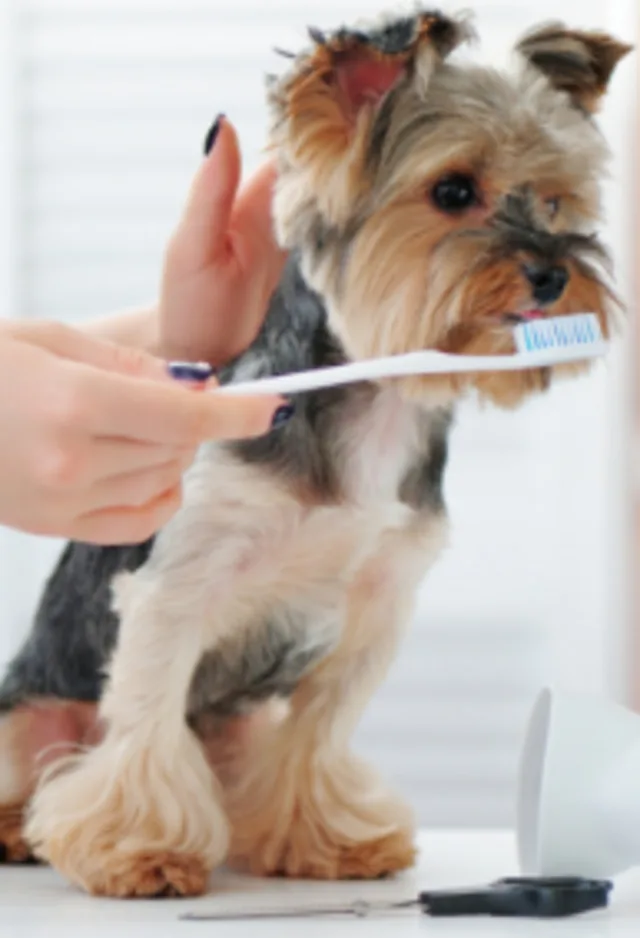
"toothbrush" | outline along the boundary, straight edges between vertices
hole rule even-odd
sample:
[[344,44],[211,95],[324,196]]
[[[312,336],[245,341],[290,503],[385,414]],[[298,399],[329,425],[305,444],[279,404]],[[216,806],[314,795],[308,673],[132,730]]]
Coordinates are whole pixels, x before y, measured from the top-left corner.
[[215,394],[232,395],[293,394],[362,381],[421,374],[443,374],[522,370],[589,360],[604,355],[607,349],[597,316],[591,312],[547,319],[537,319],[521,323],[513,328],[517,354],[488,356],[457,355],[430,350],[355,362],[341,365],[223,385],[215,389]]

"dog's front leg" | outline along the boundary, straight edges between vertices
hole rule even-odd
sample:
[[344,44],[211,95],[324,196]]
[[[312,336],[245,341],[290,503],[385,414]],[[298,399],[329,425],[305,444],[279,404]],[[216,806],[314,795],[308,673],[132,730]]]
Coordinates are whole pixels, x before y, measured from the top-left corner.
[[159,536],[147,563],[135,573],[122,574],[114,583],[115,606],[120,618],[118,641],[99,711],[103,733],[101,742],[90,751],[57,761],[41,780],[27,815],[26,837],[37,853],[73,881],[92,893],[116,896],[201,893],[210,870],[224,858],[228,843],[228,827],[220,801],[218,783],[200,744],[186,723],[187,701],[195,669],[203,653],[235,627],[230,610],[241,581],[245,590],[254,565],[266,553],[264,543],[274,542],[275,521],[287,515],[272,484],[244,476],[234,462],[199,462],[189,478],[184,507]]
[[196,894],[204,891],[209,872],[224,856],[228,842],[227,825],[217,794],[216,781],[199,744],[185,723],[186,699],[192,675],[207,639],[205,614],[178,590],[171,573],[164,579],[144,570],[122,580],[117,591],[121,614],[119,640],[100,714],[107,730],[101,743],[91,750],[54,764],[50,777],[45,776],[32,803],[25,834],[38,854],[70,879],[92,893],[113,896]]
[[435,548],[440,546],[441,525],[432,521],[427,532],[389,532],[379,551],[358,573],[348,594],[344,637],[338,649],[301,683],[292,699],[289,717],[270,733],[259,734],[247,750],[227,794],[232,833],[230,856],[233,864],[259,874],[330,879],[347,878],[374,878],[409,867],[414,859],[414,827],[411,809],[378,778],[377,773],[350,752],[350,738],[368,701],[385,676],[412,608],[414,591]]

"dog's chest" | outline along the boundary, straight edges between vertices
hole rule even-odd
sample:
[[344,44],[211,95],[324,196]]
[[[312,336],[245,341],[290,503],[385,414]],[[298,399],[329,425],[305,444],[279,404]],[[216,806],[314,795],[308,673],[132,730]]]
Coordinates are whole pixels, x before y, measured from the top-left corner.
[[[335,440],[340,461],[342,497],[337,504],[324,504],[304,509],[291,497],[288,509],[281,504],[261,527],[267,539],[258,550],[255,569],[257,577],[250,622],[245,620],[229,639],[202,660],[193,683],[189,708],[192,715],[207,710],[222,717],[242,712],[273,696],[288,697],[305,674],[336,648],[347,624],[345,612],[349,590],[355,576],[372,557],[380,555],[383,539],[390,529],[407,529],[416,510],[400,501],[401,483],[415,459],[420,440],[413,413],[400,405],[393,394],[380,394],[373,407],[354,421],[348,422],[348,432]],[[384,565],[378,558],[376,570],[382,572],[379,588],[384,589]],[[266,582],[268,596],[263,603],[258,597]],[[398,566],[393,556],[388,557],[390,566]]]
[[371,405],[344,431],[343,448],[342,484],[345,496],[356,504],[365,503],[382,506],[399,501],[401,486],[411,467],[420,457],[420,449],[425,445],[420,433],[422,426],[418,410],[402,401],[393,390],[383,390],[375,398]]

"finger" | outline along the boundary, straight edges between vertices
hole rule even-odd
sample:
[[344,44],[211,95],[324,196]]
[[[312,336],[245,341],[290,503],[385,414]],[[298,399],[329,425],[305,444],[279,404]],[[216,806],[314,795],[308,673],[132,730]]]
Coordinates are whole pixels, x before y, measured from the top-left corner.
[[161,360],[140,350],[118,345],[109,341],[96,338],[80,330],[76,330],[61,323],[26,323],[24,329],[20,328],[20,337],[59,357],[119,374],[152,379],[170,381],[166,364]]
[[193,182],[182,219],[172,239],[167,258],[184,273],[194,273],[214,262],[224,260],[229,251],[228,232],[231,214],[241,176],[241,160],[238,140],[234,127],[223,118],[212,152],[202,165]]
[[163,465],[142,471],[120,474],[101,480],[91,488],[90,497],[95,511],[116,507],[121,508],[139,508],[152,503],[164,493],[178,485],[187,467],[179,460],[174,460]]
[[277,396],[231,397],[218,396],[215,392],[197,393],[181,387],[93,372],[86,382],[90,389],[85,395],[87,420],[92,431],[97,437],[112,436],[170,446],[193,447],[207,440],[224,439],[239,439],[263,435],[269,428],[276,412],[285,402]]
[[237,200],[231,219],[231,236],[234,252],[242,269],[248,272],[258,268],[266,271],[270,281],[266,285],[269,291],[274,288],[281,274],[287,255],[277,244],[273,223],[272,205],[277,174],[275,165],[269,161],[261,167],[242,190]]
[[156,534],[173,516],[181,506],[182,498],[182,486],[177,485],[152,502],[138,508],[111,508],[89,513],[79,517],[73,526],[71,537],[82,542],[104,545],[140,544]]
[[106,483],[116,477],[155,470],[171,463],[179,463],[185,471],[195,459],[196,449],[192,447],[179,448],[174,446],[145,443],[113,437],[104,438],[94,438],[92,442],[92,466],[86,469],[82,476],[86,487]]

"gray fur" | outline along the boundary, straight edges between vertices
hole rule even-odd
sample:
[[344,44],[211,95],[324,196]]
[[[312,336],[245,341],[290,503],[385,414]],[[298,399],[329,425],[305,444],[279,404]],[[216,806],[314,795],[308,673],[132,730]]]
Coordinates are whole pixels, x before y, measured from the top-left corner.
[[379,111],[371,135],[368,150],[368,166],[374,173],[377,186],[400,171],[406,160],[436,139],[440,151],[467,145],[470,139],[484,142],[488,152],[499,154],[501,149],[517,146],[522,139],[534,154],[539,151],[547,162],[554,156],[558,167],[570,167],[585,180],[598,177],[602,169],[603,143],[601,132],[594,123],[564,104],[563,99],[539,80],[535,72],[524,72],[517,81],[505,80],[505,73],[492,68],[444,63],[431,75],[426,96],[409,76],[388,94]]
[[427,16],[431,21],[429,32],[430,38],[441,57],[449,55],[459,44],[473,36],[473,30],[468,22],[453,19],[435,10],[433,11],[422,11],[413,16],[397,17],[365,32],[343,28],[327,37],[317,30],[311,31],[311,37],[322,44],[327,42],[352,41],[372,46],[384,55],[393,56],[401,54],[409,50],[416,41],[422,20]]
[[607,263],[608,255],[603,245],[595,234],[584,234],[569,230],[554,235],[537,221],[534,206],[534,195],[528,187],[522,187],[519,191],[513,192],[505,197],[493,220],[493,227],[498,236],[498,248],[506,256],[510,256],[519,251],[527,252],[534,259],[551,264],[560,262],[569,258],[591,258],[600,263]]
[[118,617],[110,610],[110,588],[113,577],[123,571],[134,571],[148,560],[153,544],[153,539],[137,546],[103,547],[71,542],[65,548],[57,566],[47,583],[35,616],[31,632],[21,650],[11,663],[0,687],[0,710],[9,710],[31,698],[49,696],[87,701],[99,700],[103,677],[103,669],[115,645],[118,628]]
[[315,621],[311,629],[304,615],[291,608],[284,607],[273,611],[257,633],[252,632],[252,640],[248,643],[242,635],[226,642],[204,656],[195,673],[187,705],[187,715],[190,722],[195,722],[202,714],[209,713],[222,717],[242,713],[254,705],[273,697],[287,698],[295,689],[302,676],[320,659],[326,656],[335,645],[338,631],[319,628]]
[[600,93],[607,85],[618,62],[632,50],[631,46],[617,41],[599,32],[570,31],[563,23],[550,23],[546,26],[537,28],[522,39],[518,45],[518,51],[536,68],[546,75],[553,87],[568,94],[576,107],[589,117],[589,97]]

